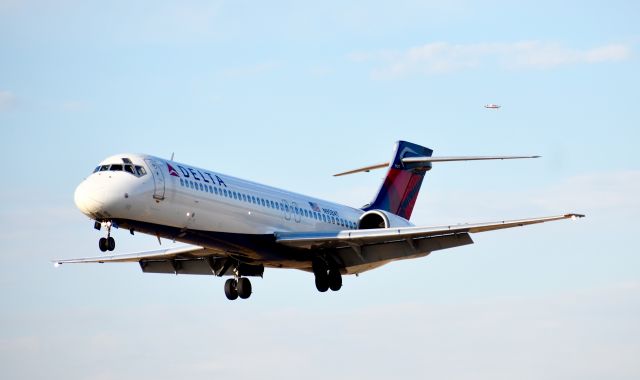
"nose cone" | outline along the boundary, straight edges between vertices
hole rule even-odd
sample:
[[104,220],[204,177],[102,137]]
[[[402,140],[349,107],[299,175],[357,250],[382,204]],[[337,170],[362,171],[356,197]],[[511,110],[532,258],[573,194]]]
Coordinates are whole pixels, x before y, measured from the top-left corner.
[[93,184],[85,180],[76,189],[74,195],[74,201],[78,209],[84,214],[91,217],[101,212],[103,205],[98,199],[102,198],[101,193],[103,192]]

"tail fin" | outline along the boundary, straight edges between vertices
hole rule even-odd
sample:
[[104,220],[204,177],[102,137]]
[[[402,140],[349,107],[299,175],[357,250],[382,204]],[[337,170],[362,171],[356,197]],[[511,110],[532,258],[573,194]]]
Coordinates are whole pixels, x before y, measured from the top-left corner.
[[431,149],[405,141],[397,141],[396,148],[393,159],[390,164],[386,177],[377,195],[372,203],[364,207],[363,210],[380,209],[393,213],[408,220],[412,213],[425,173],[431,169],[431,162],[406,163],[402,161],[403,158],[412,157],[430,157],[433,152]]

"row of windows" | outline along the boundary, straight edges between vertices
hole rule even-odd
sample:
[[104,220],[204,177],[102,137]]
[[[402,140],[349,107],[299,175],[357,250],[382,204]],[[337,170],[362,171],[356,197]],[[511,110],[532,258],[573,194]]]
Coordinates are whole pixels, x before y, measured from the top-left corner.
[[93,173],[105,171],[124,171],[139,177],[146,175],[146,171],[143,166],[128,164],[113,164],[109,165],[104,165],[98,166],[94,169]]
[[338,218],[296,206],[289,206],[287,203],[275,201],[230,190],[224,188],[220,189],[218,187],[201,183],[180,178],[180,185],[184,187],[213,194],[226,197],[232,199],[261,206],[288,213],[292,213],[306,218],[333,224],[350,229],[357,229],[356,223],[340,218]]

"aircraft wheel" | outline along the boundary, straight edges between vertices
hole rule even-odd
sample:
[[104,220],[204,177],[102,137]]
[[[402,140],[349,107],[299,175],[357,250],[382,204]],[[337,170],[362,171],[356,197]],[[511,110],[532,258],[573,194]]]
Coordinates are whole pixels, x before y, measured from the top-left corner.
[[99,247],[100,251],[105,252],[108,250],[108,243],[107,239],[103,237],[99,239]]
[[239,278],[237,284],[236,288],[238,294],[241,299],[245,299],[249,298],[252,292],[252,286],[250,280],[247,278]]
[[327,274],[325,273],[320,272],[315,274],[315,284],[318,291],[322,292],[326,292],[329,288],[329,278]]
[[341,289],[342,285],[342,277],[340,271],[337,269],[332,269],[329,271],[328,278],[328,284],[329,288],[333,291],[337,291]]
[[234,300],[238,298],[237,284],[236,280],[232,278],[225,281],[224,289],[226,297],[230,300]]
[[113,251],[115,248],[115,241],[113,237],[108,237],[107,240],[107,248],[109,251]]

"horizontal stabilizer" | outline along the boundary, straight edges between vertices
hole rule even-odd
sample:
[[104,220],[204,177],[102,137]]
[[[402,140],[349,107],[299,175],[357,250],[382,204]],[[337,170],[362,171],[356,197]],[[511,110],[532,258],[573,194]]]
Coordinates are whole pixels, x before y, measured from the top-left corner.
[[407,157],[402,159],[402,163],[421,163],[444,162],[467,161],[492,160],[502,160],[515,159],[538,158],[542,157],[538,155],[532,156],[461,156],[439,157]]
[[[460,156],[438,157],[406,157],[401,159],[402,162],[408,164],[424,163],[445,162],[470,161],[493,160],[525,159],[532,158],[539,158],[542,156],[536,155],[531,156]],[[368,166],[340,173],[333,175],[336,177],[362,172],[368,172],[371,170],[388,167],[390,162]]]

